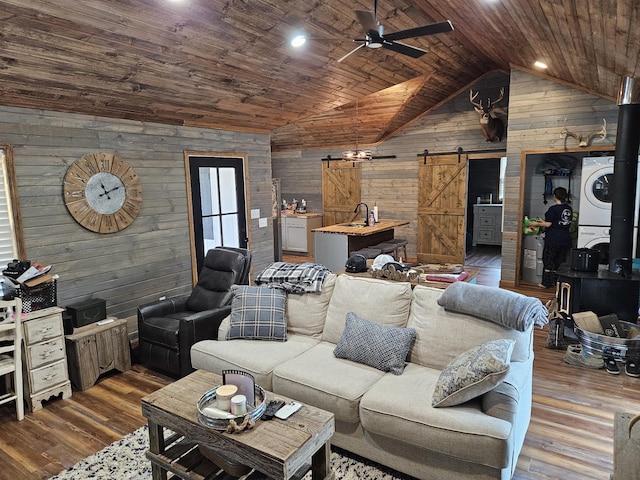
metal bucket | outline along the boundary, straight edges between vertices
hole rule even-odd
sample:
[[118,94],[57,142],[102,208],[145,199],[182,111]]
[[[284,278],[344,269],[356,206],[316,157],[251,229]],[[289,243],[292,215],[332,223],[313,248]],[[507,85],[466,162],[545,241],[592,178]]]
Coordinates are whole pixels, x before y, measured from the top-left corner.
[[[574,329],[577,336],[585,351],[590,354],[599,354],[616,359],[625,360],[629,358],[640,358],[640,340],[614,337],[594,333],[583,330],[576,326]],[[624,334],[627,335],[631,327],[637,327],[637,325],[630,322],[620,321]]]

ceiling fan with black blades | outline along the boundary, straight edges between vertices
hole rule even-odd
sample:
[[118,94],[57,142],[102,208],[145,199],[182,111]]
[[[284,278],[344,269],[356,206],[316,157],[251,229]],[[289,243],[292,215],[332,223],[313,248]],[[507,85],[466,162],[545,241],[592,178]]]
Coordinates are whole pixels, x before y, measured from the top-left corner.
[[342,62],[348,57],[363,47],[367,47],[375,49],[380,48],[385,48],[414,58],[418,58],[428,52],[420,48],[408,45],[397,40],[449,32],[453,30],[453,26],[450,21],[446,21],[403,30],[388,34],[384,34],[384,28],[377,20],[377,0],[374,0],[374,12],[356,10],[355,12],[362,26],[365,33],[365,39],[354,39],[354,42],[362,42],[360,45],[339,59],[338,62]]

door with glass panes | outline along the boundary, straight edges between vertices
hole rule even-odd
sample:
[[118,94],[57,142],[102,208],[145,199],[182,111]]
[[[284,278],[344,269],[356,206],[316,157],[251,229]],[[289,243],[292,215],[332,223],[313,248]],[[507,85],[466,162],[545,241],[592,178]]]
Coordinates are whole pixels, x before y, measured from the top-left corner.
[[187,157],[187,170],[190,188],[192,247],[195,279],[202,266],[207,251],[218,246],[225,246],[246,248],[248,243],[245,188],[245,158],[229,156],[210,156],[191,153]]

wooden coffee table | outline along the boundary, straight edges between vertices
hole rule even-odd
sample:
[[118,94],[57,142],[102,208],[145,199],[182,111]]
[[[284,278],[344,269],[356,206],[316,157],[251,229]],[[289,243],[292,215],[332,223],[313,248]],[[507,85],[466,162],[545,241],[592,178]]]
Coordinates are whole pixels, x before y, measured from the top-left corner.
[[[206,479],[227,478],[221,468],[202,455],[198,444],[205,446],[236,465],[243,465],[262,473],[271,479],[286,480],[301,477],[311,468],[313,480],[330,480],[334,478],[330,466],[330,441],[335,429],[335,421],[333,413],[306,405],[286,420],[274,419],[268,421],[258,420],[253,429],[231,434],[202,425],[198,420],[197,402],[204,393],[222,383],[221,377],[209,372],[199,370],[147,396],[142,399],[142,412],[148,421],[150,448],[147,455],[152,464],[152,479],[157,480],[166,480],[168,472],[182,479]],[[267,400],[276,398],[290,400],[285,397],[267,392]],[[176,433],[165,439],[165,428]]]

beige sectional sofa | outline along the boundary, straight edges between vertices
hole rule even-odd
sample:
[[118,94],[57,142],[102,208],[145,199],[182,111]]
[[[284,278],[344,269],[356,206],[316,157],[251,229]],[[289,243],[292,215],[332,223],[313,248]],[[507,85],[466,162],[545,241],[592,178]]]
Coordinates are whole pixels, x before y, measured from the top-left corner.
[[[226,318],[221,326],[218,339],[198,342],[191,348],[192,367],[219,373],[225,369],[240,369],[250,372],[261,386],[274,392],[334,412],[336,420],[336,431],[332,441],[334,445],[420,479],[508,479],[512,476],[530,420],[532,392],[533,341],[532,324],[522,331],[505,327],[495,322],[448,310],[437,304],[444,290],[406,283],[332,274],[327,277],[320,294],[287,295],[286,303],[287,341],[269,341],[237,339],[225,341],[230,319]],[[511,340],[510,365],[489,391],[456,406],[434,407],[431,402],[442,371],[464,352],[485,342],[502,339]],[[415,338],[402,374],[396,375],[362,363],[335,357],[334,351],[341,340],[349,311],[363,319],[389,327],[415,329]]]

